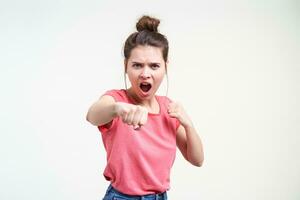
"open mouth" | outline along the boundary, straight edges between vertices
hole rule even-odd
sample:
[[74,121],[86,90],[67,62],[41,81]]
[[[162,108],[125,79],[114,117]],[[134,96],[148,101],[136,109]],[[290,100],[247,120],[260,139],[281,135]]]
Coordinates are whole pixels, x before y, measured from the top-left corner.
[[150,83],[142,83],[141,82],[140,87],[143,92],[148,92],[151,88],[152,87]]

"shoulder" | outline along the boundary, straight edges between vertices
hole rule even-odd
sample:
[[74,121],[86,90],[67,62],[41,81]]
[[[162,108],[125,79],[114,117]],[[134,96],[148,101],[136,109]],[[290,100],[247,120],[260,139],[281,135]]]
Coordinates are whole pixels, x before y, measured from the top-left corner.
[[123,89],[110,89],[112,90],[107,90],[101,97],[105,96],[109,96],[113,97],[113,99],[117,102],[122,101],[122,102],[127,100],[127,98],[126,91]]
[[173,125],[170,126],[173,127],[174,131],[175,132],[176,132],[180,124],[180,123],[177,118],[173,118],[169,116],[168,112],[169,104],[175,101],[172,100],[172,99],[166,96],[157,96],[159,95],[156,96],[161,106],[163,106],[164,114],[164,116],[166,116],[169,122]]
[[167,112],[169,105],[169,104],[173,102],[173,100],[166,96],[162,96],[156,95],[156,98],[160,105],[161,106],[163,107],[166,112]]
[[170,103],[174,101],[170,98],[166,96],[162,96],[156,95],[156,96],[158,100],[159,101],[163,103]]

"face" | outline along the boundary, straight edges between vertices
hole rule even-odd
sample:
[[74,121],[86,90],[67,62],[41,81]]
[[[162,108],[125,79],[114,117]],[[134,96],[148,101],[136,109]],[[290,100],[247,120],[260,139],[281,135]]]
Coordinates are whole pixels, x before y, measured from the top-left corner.
[[128,75],[128,77],[131,83],[131,90],[141,99],[150,99],[154,96],[160,85],[164,77],[166,70],[166,65],[164,60],[162,56],[162,52],[161,48],[150,46],[143,46],[139,45],[132,50],[129,59],[125,63],[125,69]]

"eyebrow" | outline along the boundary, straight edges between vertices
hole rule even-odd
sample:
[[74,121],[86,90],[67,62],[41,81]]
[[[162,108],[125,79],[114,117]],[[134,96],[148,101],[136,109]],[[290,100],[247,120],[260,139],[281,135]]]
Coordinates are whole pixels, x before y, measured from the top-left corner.
[[[142,62],[132,61],[133,64],[144,64]],[[148,64],[162,64],[159,62],[151,62]]]

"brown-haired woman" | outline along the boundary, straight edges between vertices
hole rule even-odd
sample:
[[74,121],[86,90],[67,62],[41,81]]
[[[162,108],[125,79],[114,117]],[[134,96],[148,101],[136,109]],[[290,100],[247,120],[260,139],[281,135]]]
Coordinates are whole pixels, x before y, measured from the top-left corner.
[[[191,120],[181,105],[172,101],[166,96],[158,96],[156,93],[165,75],[167,75],[168,53],[169,46],[166,37],[158,32],[159,19],[147,16],[142,16],[136,24],[137,32],[132,33],[126,40],[124,48],[124,65],[125,89],[116,89],[106,91],[89,109],[86,117],[89,122],[98,127],[102,135],[103,142],[107,153],[107,164],[103,174],[110,183],[105,195],[104,200],[116,199],[167,199],[167,195],[166,191],[169,189],[170,171],[175,158],[176,147],[178,147],[186,160],[196,166],[201,166],[204,159],[202,144]],[[128,90],[126,79],[126,73],[132,86]]]

